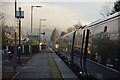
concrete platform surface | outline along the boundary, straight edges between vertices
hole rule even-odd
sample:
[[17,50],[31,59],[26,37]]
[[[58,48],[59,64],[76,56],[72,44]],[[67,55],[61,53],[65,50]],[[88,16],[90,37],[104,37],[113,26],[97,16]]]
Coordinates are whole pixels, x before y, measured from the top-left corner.
[[[48,53],[43,52],[43,53],[41,52],[34,55],[31,59],[22,69],[13,79],[13,80],[20,79],[18,78],[23,79],[37,78],[36,79],[44,78],[42,79],[47,78],[52,79],[54,76],[53,71],[54,73],[54,68],[50,65],[54,63],[56,67],[57,68],[59,73],[60,73],[61,78],[77,78],[77,77],[69,68],[55,53],[51,53],[51,50],[50,53],[46,52]],[[53,63],[51,63],[50,56],[48,55],[52,55]],[[56,73],[55,75],[57,75]]]

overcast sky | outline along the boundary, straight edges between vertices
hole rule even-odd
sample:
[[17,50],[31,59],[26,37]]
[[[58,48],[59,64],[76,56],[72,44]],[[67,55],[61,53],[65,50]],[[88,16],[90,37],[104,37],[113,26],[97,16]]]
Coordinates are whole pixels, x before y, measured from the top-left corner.
[[[79,20],[83,25],[85,25],[104,17],[101,14],[100,16],[100,12],[103,8],[103,7],[107,5],[110,9],[113,7],[113,3],[115,1],[112,0],[113,2],[110,2],[111,0],[102,0],[102,2],[78,2],[81,0],[76,0],[76,2],[56,2],[59,0],[53,0],[53,2],[47,2],[47,0],[43,2],[42,1],[40,2],[37,0],[33,0],[36,2],[18,2],[18,7],[21,7],[25,14],[24,19],[22,19],[22,27],[29,30],[30,29],[30,25],[31,5],[38,5],[43,7],[41,8],[34,8],[33,15],[33,26],[34,28],[38,28],[39,26],[39,19],[44,18],[47,20],[41,23],[44,25],[46,25],[46,28],[52,28],[57,27],[58,29],[66,31],[68,27],[73,27],[73,25],[78,23]],[[14,10],[14,2],[10,1],[12,2],[3,2],[2,5],[2,11],[4,14],[5,15],[4,20],[5,24],[10,25],[15,25]],[[69,0],[71,1],[73,0]]]

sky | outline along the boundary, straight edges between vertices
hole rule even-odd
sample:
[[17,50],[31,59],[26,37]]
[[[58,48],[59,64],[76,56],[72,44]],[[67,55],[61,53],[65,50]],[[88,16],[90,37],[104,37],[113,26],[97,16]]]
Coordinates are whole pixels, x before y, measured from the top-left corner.
[[[91,0],[91,2],[87,0],[85,1],[75,0],[77,1],[70,0],[66,0],[66,2],[58,0],[48,0],[50,1],[46,0],[44,2],[41,0],[41,2],[37,0],[31,0],[31,2],[26,2],[30,0],[27,0],[25,3],[25,0],[22,0],[22,2],[20,1],[18,1],[17,5],[22,8],[22,11],[24,11],[24,19],[22,19],[22,28],[28,32],[30,32],[30,25],[31,17],[30,19],[31,11],[31,7],[32,5],[37,6],[43,6],[40,8],[34,8],[33,11],[33,26],[34,30],[38,29],[39,27],[40,19],[46,19],[46,21],[42,21],[42,25],[46,25],[45,26],[41,28],[48,28],[52,29],[56,27],[58,30],[65,31],[70,27],[72,27],[79,22],[81,22],[82,25],[86,25],[90,23],[99,19],[103,18],[103,17],[100,13],[104,8],[104,6],[108,6],[107,12],[108,11],[110,11],[113,6],[114,2],[114,0],[96,0],[98,1],[93,0],[93,1]],[[14,17],[14,0],[11,0],[9,1],[6,0],[2,2],[2,6],[1,4],[0,7],[2,7],[2,13],[3,13],[5,17],[4,16],[3,22],[8,25],[12,25],[12,26],[16,25],[16,21]]]

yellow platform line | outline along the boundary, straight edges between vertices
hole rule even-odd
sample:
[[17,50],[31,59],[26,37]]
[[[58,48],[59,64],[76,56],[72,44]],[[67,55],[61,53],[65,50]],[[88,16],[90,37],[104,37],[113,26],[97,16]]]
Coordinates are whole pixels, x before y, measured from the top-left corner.
[[62,78],[58,69],[55,63],[51,54],[49,54],[49,59],[52,71],[52,75],[54,80],[62,80]]

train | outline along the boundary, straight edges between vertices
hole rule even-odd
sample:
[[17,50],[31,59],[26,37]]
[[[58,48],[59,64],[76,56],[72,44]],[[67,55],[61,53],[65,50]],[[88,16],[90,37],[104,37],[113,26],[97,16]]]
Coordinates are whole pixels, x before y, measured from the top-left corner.
[[71,64],[75,69],[73,70],[78,74],[88,78],[107,80],[112,79],[116,79],[120,80],[120,12],[118,12],[116,13],[111,15],[105,18],[91,23],[73,31],[57,39],[56,43],[57,47],[58,48],[54,48],[54,50],[59,56],[64,58],[64,59],[67,64]]

